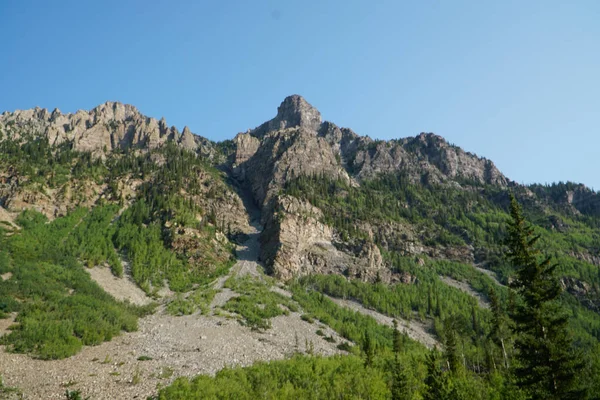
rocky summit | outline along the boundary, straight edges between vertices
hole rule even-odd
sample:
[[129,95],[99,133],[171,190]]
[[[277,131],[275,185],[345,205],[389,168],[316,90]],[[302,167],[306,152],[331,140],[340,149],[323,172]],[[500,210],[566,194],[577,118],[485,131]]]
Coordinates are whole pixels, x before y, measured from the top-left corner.
[[[598,349],[600,322],[600,195],[581,184],[521,185],[504,176],[492,162],[455,146],[433,132],[391,140],[375,140],[322,119],[321,113],[299,94],[285,98],[272,119],[219,144],[140,113],[134,106],[113,102],[71,114],[37,108],[0,114],[0,317],[2,393],[23,393],[26,398],[55,398],[71,391],[98,398],[139,398],[156,395],[166,398],[194,398],[191,391],[236,386],[220,383],[228,374],[196,379],[193,388],[184,377],[214,373],[228,366],[248,366],[257,361],[287,359],[278,364],[259,364],[256,371],[297,363],[314,362],[307,370],[357,371],[356,379],[370,379],[369,389],[381,387],[383,399],[394,390],[390,383],[402,378],[380,366],[429,362],[430,373],[438,367],[436,347],[444,350],[448,390],[465,398],[494,393],[520,393],[503,379],[518,350],[505,309],[523,275],[510,257],[511,222],[522,216],[538,239],[539,249],[560,266],[552,270],[555,304],[572,311],[572,329],[581,350]],[[424,382],[426,368],[403,369],[411,382]],[[349,387],[331,374],[329,389]],[[600,368],[600,356],[592,351],[591,368]],[[420,398],[427,388],[414,384],[413,393]],[[311,358],[315,353],[332,358]]]

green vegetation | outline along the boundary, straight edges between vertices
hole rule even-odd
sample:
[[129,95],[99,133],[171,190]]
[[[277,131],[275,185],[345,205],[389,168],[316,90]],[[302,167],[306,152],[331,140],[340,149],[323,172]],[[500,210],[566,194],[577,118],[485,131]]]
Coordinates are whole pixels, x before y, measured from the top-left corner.
[[[72,391],[67,389],[65,392],[65,398],[68,400],[82,400],[81,393],[79,390],[74,390]],[[90,398],[85,398],[88,399]]]
[[302,308],[305,312],[309,312],[316,319],[329,326],[341,336],[355,343],[361,343],[364,337],[364,333],[368,331],[371,339],[375,346],[383,348],[391,346],[392,334],[393,332],[391,328],[379,324],[372,318],[351,310],[339,306],[322,294],[312,290],[308,290],[299,284],[292,285],[293,298]]
[[[310,355],[310,348],[306,349],[310,356],[298,354],[287,360],[256,364],[251,367],[221,370],[215,377],[199,376],[193,379],[179,378],[170,386],[160,391],[156,399],[178,399],[197,398],[218,399],[239,398],[243,399],[262,398],[306,398],[319,399],[342,398],[397,398],[418,399],[425,395],[430,388],[422,382],[427,382],[426,356],[430,353],[424,347],[389,327],[380,325],[372,318],[338,306],[321,294],[297,284],[293,286],[294,298],[306,310],[347,338],[360,344],[360,346],[344,347],[351,355],[326,358]],[[517,391],[503,375],[496,371],[481,371],[477,373],[467,369],[455,374],[443,370],[447,356],[436,353],[435,364],[439,377],[439,389],[443,396],[435,399],[483,399],[520,398]]]
[[451,336],[460,350],[466,367],[476,372],[487,366],[483,364],[492,360],[491,348],[483,346],[490,331],[491,315],[489,311],[477,307],[473,298],[459,290],[447,286],[434,280],[430,283],[422,281],[414,285],[401,285],[389,286],[382,284],[370,284],[356,280],[349,281],[343,277],[332,275],[315,275],[300,279],[293,287],[294,297],[304,309],[331,327],[348,340],[358,343],[362,342],[364,332],[370,332],[370,340],[378,346],[390,347],[393,339],[393,329],[376,324],[375,320],[336,305],[322,294],[327,294],[333,297],[350,299],[393,318],[399,317],[409,320],[417,318],[423,322],[431,321],[431,333],[443,341]]
[[123,267],[112,241],[116,228],[112,223],[116,216],[119,210],[119,206],[115,205],[108,205],[103,207],[97,207],[91,210],[81,221],[68,236],[65,242],[65,251],[76,257],[89,267],[102,264],[106,262],[110,267],[114,275],[118,277],[123,277]]
[[196,310],[200,310],[201,314],[206,315],[209,313],[209,307],[217,291],[210,287],[204,286],[194,290],[185,297],[181,294],[177,294],[176,298],[167,304],[167,311],[173,315],[188,315],[193,314]]
[[180,378],[167,388],[161,390],[156,399],[187,399],[194,398],[217,399],[252,399],[263,398],[282,399],[319,399],[354,398],[387,399],[389,395],[385,375],[378,369],[364,368],[360,359],[356,357],[340,357],[328,358],[297,356],[290,360],[267,363],[260,363],[248,368],[224,369],[213,378],[201,375],[191,380]]
[[[306,200],[323,211],[323,222],[336,228],[345,240],[368,239],[369,235],[364,226],[394,225],[397,231],[387,235],[384,230],[374,230],[374,242],[390,253],[397,252],[405,241],[416,241],[432,247],[451,247],[472,246],[478,262],[486,263],[486,268],[499,272],[502,282],[506,284],[514,270],[503,256],[505,249],[506,223],[510,220],[508,191],[495,186],[479,185],[464,181],[460,187],[412,183],[406,175],[400,173],[383,175],[363,182],[357,188],[341,180],[335,180],[322,176],[301,176],[286,183],[284,193]],[[565,207],[551,203],[541,206],[529,197],[527,188],[515,188],[515,194],[524,206],[524,215],[532,222],[535,233],[540,235],[540,244],[559,264],[557,272],[586,282],[596,288],[600,288],[600,275],[597,267],[577,256],[595,254],[600,250],[600,213],[582,214],[564,211]],[[533,187],[540,194],[559,192],[567,186],[556,185],[551,187]],[[409,232],[419,232],[416,236]]]
[[[14,278],[0,283],[0,318],[18,311],[15,327],[2,340],[11,351],[28,353],[43,359],[65,358],[75,353],[84,345],[94,345],[110,339],[121,332],[137,330],[137,317],[151,311],[152,306],[141,308],[117,302],[93,282],[82,266],[108,265],[116,276],[123,276],[126,259],[132,278],[150,295],[167,284],[175,292],[184,292],[196,287],[200,288],[226,272],[234,262],[233,249],[226,239],[217,239],[217,231],[226,229],[213,211],[202,208],[205,199],[221,200],[229,190],[222,175],[201,158],[172,144],[145,153],[133,151],[110,153],[105,161],[90,154],[74,151],[71,143],[66,142],[58,146],[50,146],[47,140],[25,135],[20,140],[6,139],[0,141],[0,168],[19,176],[19,190],[45,194],[51,190],[68,203],[69,213],[50,222],[43,214],[28,210],[20,214],[15,222],[24,229],[10,233],[0,227],[0,269],[2,273],[11,272]],[[205,309],[214,293],[202,289],[195,291],[185,299],[181,296],[169,306],[171,312],[178,314],[190,313],[198,308]],[[92,209],[78,207],[79,202],[90,204],[84,189],[91,184],[104,191]],[[141,183],[134,198],[124,193],[120,182],[138,179]]]
[[15,175],[25,178],[19,185],[36,187],[43,189],[42,187],[59,188],[71,180],[88,179],[95,181],[101,181],[103,175],[107,173],[106,167],[100,159],[94,159],[91,154],[73,150],[73,144],[67,141],[54,146],[49,143],[47,138],[36,137],[27,133],[19,140],[8,138],[0,141],[0,168],[7,170],[12,170]]
[[240,295],[231,299],[225,304],[224,309],[231,312],[238,314],[242,317],[243,324],[257,330],[265,330],[271,327],[269,319],[281,315],[287,315],[290,311],[294,312],[298,310],[293,302],[288,298],[280,294],[270,290],[274,282],[270,278],[266,277],[257,278],[250,275],[240,277],[231,277],[225,283],[225,287],[230,288]]
[[582,354],[573,348],[571,335],[567,327],[569,316],[557,300],[561,290],[560,284],[555,272],[556,266],[551,264],[550,257],[540,261],[539,250],[535,245],[539,237],[533,236],[533,229],[525,222],[519,205],[513,196],[511,200],[511,220],[508,231],[509,258],[517,270],[516,278],[511,285],[519,296],[510,317],[515,321],[517,357],[518,362],[515,372],[517,384],[528,392],[533,399],[585,398],[585,389],[577,384],[584,366]]
[[[306,343],[306,355],[296,354],[286,360],[220,371],[215,377],[180,378],[159,393],[159,399],[196,398],[312,398],[473,399],[551,399],[586,398],[586,391],[600,394],[600,330],[600,271],[591,261],[600,254],[600,212],[594,201],[571,206],[559,196],[581,189],[569,184],[514,189],[523,209],[501,188],[460,180],[456,186],[432,184],[425,175],[418,185],[402,174],[386,175],[362,182],[359,187],[320,176],[301,176],[287,183],[282,192],[308,201],[323,211],[323,218],[349,246],[373,240],[392,272],[413,277],[414,284],[367,283],[342,276],[308,276],[291,282],[292,299],[271,290],[274,282],[268,277],[232,277],[224,285],[240,294],[223,305],[225,310],[239,315],[241,323],[257,331],[270,328],[270,318],[300,311],[305,322],[326,324],[347,340],[337,346],[350,354],[327,358],[313,357],[314,345]],[[10,351],[27,353],[42,359],[60,359],[74,354],[85,345],[97,345],[124,331],[136,330],[138,317],[153,310],[116,301],[93,282],[83,266],[107,265],[119,277],[127,271],[142,289],[152,295],[166,285],[177,294],[166,307],[173,315],[207,314],[216,292],[209,284],[228,271],[234,261],[231,244],[220,234],[230,230],[211,204],[225,200],[229,190],[224,175],[199,156],[171,144],[149,151],[131,150],[109,154],[105,161],[74,150],[70,142],[51,147],[47,140],[25,135],[22,140],[0,140],[0,168],[19,177],[19,189],[51,198],[58,193],[69,205],[69,213],[50,222],[41,212],[25,211],[15,220],[22,230],[0,227],[0,274],[11,272],[11,278],[0,282],[0,318],[17,312],[15,324],[1,340]],[[328,296],[355,301],[392,318],[418,321],[435,336],[440,349],[427,349],[395,328],[378,324],[376,319],[337,305]],[[442,275],[467,283],[489,301],[490,309],[481,309],[473,297],[440,281]],[[424,246],[425,251],[448,260],[404,256],[407,242]],[[495,271],[506,288],[472,266],[473,262]],[[174,371],[166,366],[153,376],[168,380]],[[232,141],[217,146],[223,154],[232,154]],[[144,378],[137,367],[130,382],[138,385]],[[314,326],[322,340],[336,341]],[[135,193],[123,189],[135,181]],[[85,194],[87,185],[100,193]],[[66,396],[76,398],[80,393],[67,391]],[[562,292],[560,278],[568,289]]]
[[[208,198],[219,198],[228,190],[221,180],[219,173],[194,154],[178,148],[172,144],[155,151],[166,160],[161,166],[157,166],[148,156],[118,158],[117,165],[111,170],[114,175],[122,171],[140,171],[141,176],[151,175],[149,182],[142,184],[139,189],[139,199],[123,213],[116,223],[116,231],[114,242],[117,248],[126,253],[131,263],[131,270],[134,280],[148,293],[167,282],[172,290],[180,292],[191,289],[194,284],[204,284],[225,273],[233,263],[232,246],[225,242],[217,249],[212,245],[219,222],[214,214],[202,209],[194,199],[202,194],[201,189],[207,185],[211,188],[204,196]],[[189,243],[181,233],[187,228],[192,230],[197,236],[193,243]],[[178,254],[172,251],[172,247],[182,247]],[[201,181],[201,176],[206,176],[210,183]],[[221,222],[221,231],[226,229]]]
[[15,387],[9,387],[4,385],[3,380],[1,375],[0,378],[0,398],[11,398],[11,396],[15,397],[19,397],[22,396],[21,390]]
[[87,225],[86,218],[96,218],[96,214],[90,215],[86,209],[79,209],[66,217],[57,219],[49,224],[41,214],[30,211],[23,212],[17,221],[24,227],[21,233],[1,238],[0,268],[1,273],[12,272],[12,279],[0,282],[0,307],[3,313],[18,312],[16,323],[11,332],[1,339],[11,351],[29,353],[43,359],[55,359],[67,357],[78,352],[83,345],[94,345],[109,340],[123,330],[130,331],[137,329],[137,318],[150,311],[152,307],[140,308],[118,302],[94,283],[78,261],[77,255],[94,253],[86,246],[73,246],[70,234],[77,231],[78,226]]

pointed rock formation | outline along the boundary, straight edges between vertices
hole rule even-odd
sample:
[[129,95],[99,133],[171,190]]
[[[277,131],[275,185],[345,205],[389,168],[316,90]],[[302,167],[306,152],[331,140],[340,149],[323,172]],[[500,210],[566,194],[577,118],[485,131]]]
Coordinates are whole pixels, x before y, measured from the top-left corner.
[[262,137],[269,132],[290,128],[303,128],[312,132],[317,132],[321,124],[321,115],[319,111],[311,105],[302,97],[298,95],[293,95],[285,98],[278,108],[277,115],[271,120],[264,123],[254,130],[250,131],[251,135],[258,137]]
[[195,140],[193,135],[190,130],[187,126],[185,126],[181,137],[179,141],[179,144],[184,148],[191,151],[195,151],[198,146]]

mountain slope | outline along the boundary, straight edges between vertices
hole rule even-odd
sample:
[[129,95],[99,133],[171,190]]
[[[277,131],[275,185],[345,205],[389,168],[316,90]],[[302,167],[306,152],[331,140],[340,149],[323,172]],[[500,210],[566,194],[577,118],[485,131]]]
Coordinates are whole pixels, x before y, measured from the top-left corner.
[[[158,312],[205,317],[215,297],[221,305],[220,313],[237,319],[248,329],[267,329],[273,317],[301,308],[306,323],[317,320],[359,347],[367,330],[381,349],[391,348],[392,330],[376,323],[396,318],[417,323],[445,347],[449,326],[463,326],[457,333],[466,369],[480,375],[482,358],[501,363],[501,356],[488,341],[492,322],[490,310],[480,307],[496,293],[506,308],[513,269],[504,259],[509,193],[515,193],[545,250],[558,264],[564,292],[561,301],[575,317],[570,322],[580,347],[594,350],[600,338],[600,195],[576,183],[522,186],[501,174],[491,161],[471,154],[431,133],[389,141],[373,140],[321,119],[320,113],[299,95],[285,98],[273,119],[221,143],[213,143],[186,130],[181,133],[125,104],[107,103],[92,110],[68,114],[37,109],[3,114],[0,118],[0,215],[1,225],[0,272],[20,277],[32,270],[37,278],[54,280],[56,296],[39,302],[12,278],[0,283],[1,311],[16,318],[17,328],[2,338],[10,350],[57,358],[72,354],[85,345],[107,340],[120,331],[118,320],[107,318],[106,335],[90,340],[72,326],[61,332],[56,340],[33,334],[47,304],[69,304],[76,287],[93,287],[87,274],[74,283],[54,275],[66,261],[76,270],[82,265],[110,268],[115,276],[126,275],[161,304]],[[229,280],[228,272],[236,257],[240,263],[261,261],[267,273],[287,286],[287,292],[259,272],[239,281]],[[132,330],[143,309],[120,309],[122,303],[105,300],[127,317],[126,330]],[[239,245],[250,238],[261,246],[252,250],[252,261]],[[411,344],[411,356],[422,359],[425,348]],[[71,315],[56,315],[51,323],[61,327]],[[354,313],[346,305],[380,317],[376,320]],[[592,351],[592,365],[600,365],[600,355]],[[412,378],[420,382],[424,376],[415,369]]]

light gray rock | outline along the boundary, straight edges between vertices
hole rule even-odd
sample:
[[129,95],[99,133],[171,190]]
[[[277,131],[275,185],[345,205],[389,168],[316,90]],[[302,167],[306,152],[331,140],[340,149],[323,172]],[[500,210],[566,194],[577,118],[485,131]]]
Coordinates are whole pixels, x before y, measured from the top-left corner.
[[18,139],[25,133],[40,137],[46,137],[51,144],[57,145],[66,141],[72,142],[75,149],[81,151],[88,151],[97,156],[105,156],[107,152],[119,149],[135,148],[150,149],[161,146],[169,140],[173,140],[182,147],[209,156],[214,153],[212,146],[208,140],[196,136],[186,127],[181,135],[175,127],[168,127],[164,117],[159,121],[142,115],[134,106],[117,102],[107,102],[89,111],[80,110],[73,114],[62,114],[57,108],[50,113],[45,109],[36,108],[29,110],[18,110],[12,113],[3,113],[0,117],[0,131],[4,132],[6,136]]

